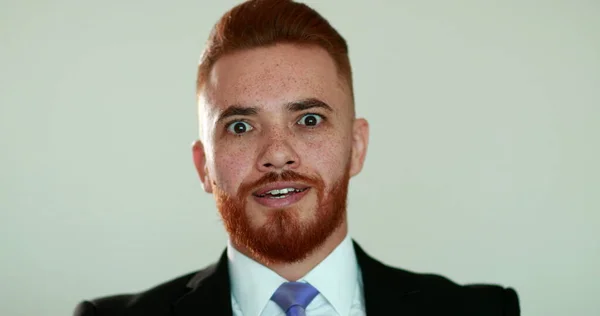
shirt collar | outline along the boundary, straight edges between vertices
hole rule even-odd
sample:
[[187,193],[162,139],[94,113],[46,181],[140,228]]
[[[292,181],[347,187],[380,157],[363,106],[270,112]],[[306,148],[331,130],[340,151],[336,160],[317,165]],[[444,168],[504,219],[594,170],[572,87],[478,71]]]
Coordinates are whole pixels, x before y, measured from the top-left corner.
[[231,287],[232,294],[238,304],[244,315],[253,316],[259,316],[276,289],[283,283],[288,281],[266,267],[243,254],[234,248],[229,239],[227,250]]
[[[351,239],[348,234],[343,241],[320,263],[305,276],[298,281],[307,282],[315,287],[340,315],[349,315],[358,282],[358,265]],[[281,284],[287,281],[273,271],[236,250],[229,241],[227,251],[231,281],[232,294],[239,305],[244,315],[259,316],[275,291]]]
[[343,241],[335,248],[333,252],[314,268],[302,279],[315,287],[329,302],[339,315],[349,315],[353,302],[358,281],[358,265],[351,238],[347,235]]

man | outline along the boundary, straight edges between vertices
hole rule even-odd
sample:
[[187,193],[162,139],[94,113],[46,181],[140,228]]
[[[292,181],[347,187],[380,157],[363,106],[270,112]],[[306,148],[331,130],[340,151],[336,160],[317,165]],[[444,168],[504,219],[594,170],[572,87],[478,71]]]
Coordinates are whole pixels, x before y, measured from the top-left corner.
[[369,130],[367,120],[355,118],[352,78],[346,42],[320,15],[305,5],[286,0],[253,0],[241,4],[225,14],[213,29],[199,66],[197,87],[200,139],[193,145],[193,159],[205,191],[213,195],[229,236],[229,245],[218,262],[198,272],[183,276],[138,294],[116,296],[83,302],[76,308],[75,315],[242,315],[246,316],[299,315],[519,315],[519,305],[515,291],[491,285],[460,286],[440,276],[418,274],[386,266],[370,257],[348,236],[346,202],[349,179],[360,172],[366,155]]

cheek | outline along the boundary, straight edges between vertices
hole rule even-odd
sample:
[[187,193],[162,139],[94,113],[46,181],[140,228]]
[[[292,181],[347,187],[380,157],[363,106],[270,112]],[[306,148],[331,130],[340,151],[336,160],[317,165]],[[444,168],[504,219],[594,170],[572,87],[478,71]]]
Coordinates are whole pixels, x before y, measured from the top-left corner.
[[351,149],[351,144],[344,137],[328,135],[325,137],[317,137],[309,141],[305,142],[300,151],[305,165],[314,170],[325,182],[329,186],[340,177],[343,175],[344,170],[343,166],[346,166],[349,160]]
[[253,165],[253,151],[248,148],[229,146],[221,146],[214,154],[214,170],[215,177],[213,179],[220,188],[231,194],[235,193],[240,185],[247,177],[250,172]]

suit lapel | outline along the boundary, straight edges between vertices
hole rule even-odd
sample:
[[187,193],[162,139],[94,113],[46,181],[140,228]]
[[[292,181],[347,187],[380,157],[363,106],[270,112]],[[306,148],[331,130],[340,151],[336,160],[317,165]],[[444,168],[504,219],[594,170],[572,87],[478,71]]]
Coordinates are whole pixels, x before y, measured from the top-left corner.
[[205,315],[226,316],[231,316],[232,312],[230,290],[230,284],[226,252],[223,253],[219,261],[215,264],[199,272],[188,282],[187,286],[189,291],[177,301],[173,305],[173,314],[179,316],[201,316]]
[[361,270],[363,282],[363,287],[366,309],[366,314],[370,316],[398,315],[409,316],[418,315],[419,306],[422,299],[422,293],[418,284],[414,276],[407,272],[386,266],[372,258],[354,241],[354,246],[359,266]]
[[[353,242],[358,263],[362,274],[364,295],[367,315],[372,316],[381,316],[394,315],[413,316],[418,315],[419,307],[422,303],[423,294],[415,276],[403,270],[391,268],[372,258],[354,241]],[[187,284],[188,292],[173,304],[173,314],[179,316],[200,316],[204,315],[219,316],[232,316],[229,272],[226,252],[223,253],[219,261],[215,264],[197,273]]]

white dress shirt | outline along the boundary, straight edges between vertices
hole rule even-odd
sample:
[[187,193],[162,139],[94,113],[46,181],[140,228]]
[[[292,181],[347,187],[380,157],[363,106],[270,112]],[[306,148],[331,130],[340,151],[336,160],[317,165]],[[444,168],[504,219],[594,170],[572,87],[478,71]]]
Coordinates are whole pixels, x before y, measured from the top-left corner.
[[[307,307],[306,316],[366,316],[364,301],[361,275],[351,238],[347,235],[345,239],[335,248],[333,252],[301,279],[297,282],[307,282],[317,289],[319,293]],[[268,268],[239,252],[228,242],[227,251],[231,284],[231,301],[234,316],[285,316],[284,311],[274,302],[269,299],[281,284],[288,281]]]

